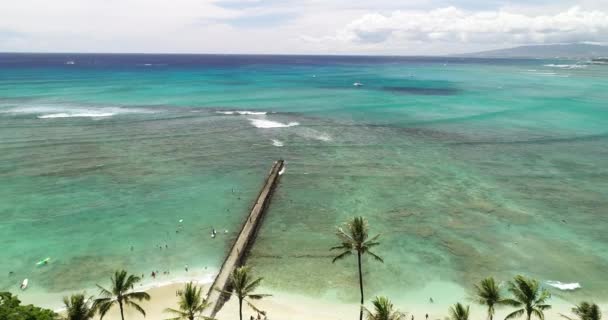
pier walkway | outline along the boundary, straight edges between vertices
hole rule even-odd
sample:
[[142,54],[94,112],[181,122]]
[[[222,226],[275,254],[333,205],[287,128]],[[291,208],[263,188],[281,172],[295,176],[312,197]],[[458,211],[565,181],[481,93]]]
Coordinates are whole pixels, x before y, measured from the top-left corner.
[[239,233],[221,267],[219,272],[207,294],[207,299],[212,305],[202,314],[207,317],[214,317],[224,304],[226,297],[219,290],[228,290],[230,275],[235,268],[241,266],[244,261],[256,234],[267,208],[279,179],[280,173],[284,166],[284,160],[279,160],[274,163],[254,204],[248,216],[242,225]]

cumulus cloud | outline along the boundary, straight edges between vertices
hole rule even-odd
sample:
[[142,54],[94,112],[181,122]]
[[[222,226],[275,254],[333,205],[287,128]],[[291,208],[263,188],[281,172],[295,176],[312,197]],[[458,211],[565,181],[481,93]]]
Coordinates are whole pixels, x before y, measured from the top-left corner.
[[318,38],[306,37],[309,42],[333,42],[369,45],[390,42],[411,42],[476,43],[495,43],[514,44],[579,42],[586,41],[608,42],[608,13],[601,11],[586,11],[576,7],[551,15],[530,15],[502,10],[492,11],[468,11],[452,7],[448,7],[425,11],[395,11],[389,14],[373,13],[366,14],[348,24],[334,35]]
[[[582,41],[608,43],[608,0],[420,0],[413,2],[389,0],[102,0],[54,0],[50,6],[48,0],[0,0],[0,51],[138,52],[221,53],[295,53],[440,54],[494,49],[520,43],[576,42]],[[585,9],[569,9],[573,4]]]

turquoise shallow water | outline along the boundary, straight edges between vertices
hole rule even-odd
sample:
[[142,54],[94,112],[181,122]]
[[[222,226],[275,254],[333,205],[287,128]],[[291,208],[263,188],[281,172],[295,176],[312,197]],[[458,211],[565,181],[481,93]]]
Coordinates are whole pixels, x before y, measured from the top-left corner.
[[[555,295],[572,301],[589,296],[608,301],[608,284],[603,274],[608,266],[606,207],[608,203],[608,68],[571,62],[535,61],[312,57],[72,56],[12,56],[0,61],[0,189],[0,276],[0,289],[15,290],[23,278],[30,278],[31,288],[20,297],[55,306],[61,294],[103,283],[113,269],[123,267],[147,277],[152,270],[172,271],[155,282],[203,276],[216,270],[274,159],[284,158],[288,165],[249,261],[274,289],[356,301],[355,261],[332,265],[328,250],[334,243],[333,229],[353,214],[367,216],[374,232],[382,233],[380,252],[386,263],[365,263],[368,296],[380,293],[409,299],[434,282],[452,283],[466,287],[483,276],[492,275],[504,279],[521,272],[545,281],[580,282],[584,289],[573,293],[554,290]],[[36,268],[36,261],[51,256],[51,264]],[[221,232],[215,240],[208,237],[213,227]]]

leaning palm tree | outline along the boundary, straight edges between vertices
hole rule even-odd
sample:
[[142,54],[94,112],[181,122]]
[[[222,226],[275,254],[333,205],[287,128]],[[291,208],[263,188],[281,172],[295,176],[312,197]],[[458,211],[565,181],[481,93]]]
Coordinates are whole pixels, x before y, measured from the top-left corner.
[[247,266],[243,266],[235,269],[230,276],[230,282],[231,291],[220,291],[226,294],[232,295],[237,297],[239,302],[239,319],[242,320],[242,306],[244,301],[255,311],[264,315],[264,312],[255,307],[249,300],[258,300],[271,295],[265,294],[257,294],[253,293],[259,286],[263,278],[253,279],[250,273],[251,269]]
[[449,319],[452,320],[468,320],[469,318],[469,308],[468,304],[465,308],[461,303],[456,303],[454,306],[450,307],[449,311],[450,315]]
[[571,310],[576,316],[576,318],[571,318],[561,314],[561,316],[567,319],[572,320],[578,319],[579,320],[600,320],[602,316],[599,307],[595,304],[586,302],[582,302]]
[[104,319],[103,318],[113,305],[118,304],[120,311],[121,319],[124,320],[124,306],[131,306],[145,316],[146,314],[142,307],[133,301],[150,300],[150,296],[144,292],[133,292],[134,285],[141,280],[140,277],[132,275],[128,275],[125,270],[117,270],[111,280],[111,289],[109,290],[97,285],[100,290],[100,294],[101,298],[96,299],[93,306],[99,311],[100,319]]
[[202,288],[195,286],[192,282],[186,284],[183,290],[178,290],[179,300],[178,305],[179,309],[168,308],[164,311],[175,315],[175,317],[166,320],[193,320],[196,318],[202,318],[206,320],[213,318],[210,318],[201,316],[203,311],[211,305],[206,299],[202,297]]
[[374,306],[374,312],[371,311],[365,308],[364,309],[367,315],[367,320],[400,320],[405,319],[406,315],[400,311],[396,310],[390,300],[387,297],[381,296],[376,298],[371,302]]
[[92,307],[92,297],[85,298],[85,294],[75,294],[68,297],[64,297],[63,300],[66,309],[65,314],[65,320],[89,320],[93,318],[95,313],[95,308]]
[[332,264],[356,252],[357,256],[360,291],[360,300],[361,306],[359,319],[362,320],[363,316],[363,307],[364,299],[363,282],[361,258],[363,254],[368,254],[378,261],[383,262],[383,259],[369,250],[378,245],[377,239],[381,235],[377,235],[369,239],[368,230],[368,222],[362,217],[355,217],[346,224],[346,231],[339,227],[336,234],[340,240],[341,244],[330,249],[331,250],[341,250],[342,252],[333,258]]
[[487,306],[488,319],[492,320],[495,313],[495,307],[505,303],[504,299],[501,294],[500,285],[496,283],[495,278],[489,277],[480,281],[480,283],[475,285],[475,292],[474,301],[479,304]]
[[545,302],[552,296],[546,289],[542,288],[537,280],[526,278],[518,274],[513,280],[509,282],[509,291],[513,294],[513,298],[504,300],[505,304],[520,308],[506,316],[505,320],[516,318],[525,315],[527,320],[531,319],[532,315],[535,315],[539,320],[544,320],[544,315],[543,311],[547,310],[552,307]]

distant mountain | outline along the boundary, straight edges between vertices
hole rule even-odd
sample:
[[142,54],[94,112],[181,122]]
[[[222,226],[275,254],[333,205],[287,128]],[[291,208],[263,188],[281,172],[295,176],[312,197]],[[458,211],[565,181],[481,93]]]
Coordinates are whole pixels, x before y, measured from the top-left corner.
[[589,44],[557,44],[553,45],[539,45],[523,46],[512,48],[495,50],[464,54],[457,55],[463,57],[494,58],[571,58],[575,59],[586,58],[608,57],[608,46],[595,45]]

